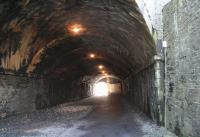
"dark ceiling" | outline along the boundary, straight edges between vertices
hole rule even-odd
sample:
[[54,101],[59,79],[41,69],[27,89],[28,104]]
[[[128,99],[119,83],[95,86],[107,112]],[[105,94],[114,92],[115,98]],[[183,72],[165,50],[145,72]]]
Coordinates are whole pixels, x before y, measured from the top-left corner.
[[[11,71],[15,73],[34,73],[56,77],[64,78],[79,77],[86,75],[95,75],[99,73],[97,66],[100,64],[104,65],[107,72],[116,75],[121,78],[125,77],[130,73],[136,72],[145,67],[154,54],[155,52],[154,42],[149,32],[145,22],[136,4],[133,0],[8,0],[6,1],[0,0],[0,45],[1,71]],[[81,33],[75,35],[69,28],[75,24],[80,25],[82,30]],[[90,53],[96,54],[94,59],[89,58]]]

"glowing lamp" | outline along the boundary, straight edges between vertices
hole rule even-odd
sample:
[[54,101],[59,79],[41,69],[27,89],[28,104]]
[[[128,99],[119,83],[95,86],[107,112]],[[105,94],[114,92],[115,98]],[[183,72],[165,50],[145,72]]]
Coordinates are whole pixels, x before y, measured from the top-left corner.
[[78,35],[82,34],[85,30],[85,28],[80,24],[71,24],[73,25],[69,25],[68,28],[67,28],[70,33],[70,34],[74,35]]
[[101,65],[98,66],[99,69],[103,69],[103,66]]
[[95,58],[95,54],[91,53],[93,54],[90,54],[90,58]]
[[103,74],[105,74],[105,71],[102,71]]

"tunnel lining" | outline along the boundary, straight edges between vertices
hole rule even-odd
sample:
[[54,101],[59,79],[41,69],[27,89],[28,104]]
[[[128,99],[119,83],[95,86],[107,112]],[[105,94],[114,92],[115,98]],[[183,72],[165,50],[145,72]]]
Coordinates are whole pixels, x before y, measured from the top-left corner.
[[[77,7],[75,4],[76,2],[65,3],[64,5],[70,4],[73,5],[73,8],[63,8],[62,1],[58,1],[58,3],[51,2],[47,2],[43,8],[44,13],[48,8],[57,9],[52,11],[52,16],[47,16],[43,19],[39,17],[39,20],[35,20],[32,17],[33,23],[31,24],[26,20],[22,23],[26,23],[25,27],[28,32],[33,32],[34,35],[30,36],[26,35],[31,38],[28,42],[32,48],[37,42],[42,42],[42,45],[36,46],[38,50],[31,48],[36,52],[31,55],[29,49],[24,53],[24,58],[19,57],[19,60],[13,65],[13,58],[18,56],[15,52],[8,56],[9,55],[4,56],[5,51],[8,52],[5,45],[5,47],[1,62],[2,69],[5,71],[9,70],[18,71],[22,73],[36,73],[43,74],[43,71],[49,71],[45,70],[39,71],[41,68],[39,64],[40,60],[42,64],[44,64],[40,57],[37,57],[39,53],[37,52],[43,52],[44,49],[50,45],[55,42],[55,46],[59,46],[59,41],[66,39],[66,43],[70,43],[70,39],[74,40],[78,42],[80,47],[84,47],[84,44],[89,45],[95,40],[99,40],[99,44],[91,46],[92,47],[88,49],[95,48],[93,51],[98,50],[98,45],[111,56],[117,59],[117,55],[123,58],[122,65],[130,64],[126,67],[126,71],[136,71],[140,67],[144,67],[146,61],[151,54],[154,54],[154,50],[152,50],[154,47],[153,41],[150,37],[149,32],[144,20],[138,11],[136,4],[132,0],[132,5],[127,5],[131,3],[131,2],[114,1],[110,1],[112,4],[106,2],[106,7],[113,7],[112,9],[100,11],[99,9],[92,8],[95,4],[91,1],[85,2],[77,2]],[[80,22],[87,30],[87,32],[81,36],[78,36],[77,39],[69,36],[67,31],[66,33],[65,26],[69,23],[73,22]],[[16,24],[13,26],[7,21],[8,25],[4,27],[3,31],[4,33],[9,27],[13,29],[7,34],[11,34],[15,33],[14,28],[19,27],[18,32],[22,34],[24,33],[20,28],[20,19],[16,18],[10,18],[10,22]],[[36,8],[36,5],[41,2],[35,2],[31,1],[23,6],[23,10],[27,12]],[[104,26],[96,23],[96,16],[92,16],[97,13],[102,20],[102,24],[105,24]],[[135,32],[138,30],[135,26],[140,27],[140,31],[137,31],[138,35],[132,35],[129,31]],[[42,22],[40,21],[45,20],[42,24],[44,28],[37,28],[37,24]],[[138,57],[137,52],[133,52],[136,55],[131,55],[130,48],[132,52],[133,51],[135,50],[142,54]],[[134,40],[136,44],[142,45],[137,47],[129,42]],[[117,27],[116,28],[120,33],[116,33],[114,26],[117,26],[121,24],[119,28]],[[57,15],[69,15],[67,19]],[[135,17],[129,15],[129,10],[134,13]],[[86,15],[91,15],[90,18],[84,16],[82,13],[86,13]],[[21,16],[21,11],[19,11],[16,17]],[[32,12],[29,16],[31,17],[37,13]],[[20,9],[20,2],[15,2]],[[60,21],[60,25],[56,28],[55,25]],[[102,9],[103,4],[99,2],[99,5]],[[42,6],[39,7],[37,12],[40,12]],[[110,26],[106,27],[106,23],[107,24],[113,24]],[[140,34],[144,32],[143,37],[140,37]],[[51,34],[48,38],[45,33]],[[146,55],[142,57],[143,52],[144,50]],[[13,45],[9,45],[11,46],[11,53],[13,49]],[[124,13],[124,7],[128,7]],[[147,43],[141,43],[142,39]],[[127,44],[122,41],[126,39]],[[78,7],[81,7],[81,10],[77,10]],[[130,22],[127,22],[126,18],[130,20]],[[5,22],[0,22],[4,26]],[[88,9],[84,8],[87,7],[91,8],[93,9]],[[54,17],[58,20],[54,21]],[[130,25],[131,21],[134,25]],[[83,17],[78,19],[78,18],[83,15]],[[24,63],[24,60],[29,61]],[[115,19],[119,16],[118,20]],[[63,26],[62,30],[60,26]],[[53,36],[57,36],[54,39]],[[17,51],[20,49],[14,49]],[[37,64],[39,68],[37,70]],[[62,73],[68,73],[67,71]],[[25,13],[24,17],[27,15]],[[103,29],[105,33],[101,30]],[[56,40],[58,42],[56,45]],[[60,74],[58,77],[62,76]],[[72,14],[72,10],[74,13]],[[117,14],[114,13],[121,13]],[[89,23],[92,22],[93,24]]]
[[[81,1],[72,1],[68,3],[61,0],[55,1],[49,0],[45,3],[40,0],[36,2],[32,0],[27,3],[22,3],[19,1],[13,1],[17,6],[18,11],[15,15],[5,19],[0,17],[1,35],[6,34],[3,38],[3,42],[0,43],[1,63],[1,69],[4,74],[10,73],[16,75],[27,74],[27,80],[33,75],[45,76],[49,79],[58,79],[62,83],[61,87],[65,87],[58,93],[64,96],[62,102],[66,96],[79,99],[90,95],[89,90],[90,86],[89,79],[93,78],[100,73],[97,69],[97,65],[102,64],[106,67],[109,74],[117,77],[120,79],[125,79],[129,74],[133,75],[148,66],[155,53],[155,43],[141,14],[138,10],[138,7],[135,2],[121,1],[111,0],[102,2],[97,0]],[[86,30],[80,35],[70,35],[67,26],[72,23],[80,23]],[[6,10],[5,7],[0,12],[4,13],[8,10],[10,13],[15,12],[11,7],[13,3],[6,2],[0,4],[9,6]],[[48,80],[49,84],[47,84],[47,94],[55,94],[55,89],[51,86],[51,82]],[[100,56],[94,60],[87,59],[89,52],[93,52]],[[19,42],[13,39],[12,35],[17,35]],[[64,82],[68,82],[68,87],[65,86]],[[87,92],[81,92],[82,87]],[[70,90],[72,90],[66,93],[65,88]],[[77,85],[78,89],[74,90],[72,87],[76,87]],[[60,86],[57,83],[54,87]],[[56,99],[51,98],[55,101],[54,103],[56,104]],[[61,103],[57,99],[57,103]],[[64,95],[69,93],[70,95]]]

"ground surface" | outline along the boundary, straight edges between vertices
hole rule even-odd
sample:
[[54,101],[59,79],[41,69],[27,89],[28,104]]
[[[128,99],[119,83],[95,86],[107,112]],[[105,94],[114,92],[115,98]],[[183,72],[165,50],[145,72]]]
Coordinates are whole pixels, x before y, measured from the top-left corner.
[[54,108],[33,113],[29,114],[11,117],[7,119],[0,122],[0,137],[175,137],[165,129],[157,126],[141,112],[126,103],[123,99],[116,95],[113,96],[105,97],[95,97],[86,99],[79,102],[63,104]]

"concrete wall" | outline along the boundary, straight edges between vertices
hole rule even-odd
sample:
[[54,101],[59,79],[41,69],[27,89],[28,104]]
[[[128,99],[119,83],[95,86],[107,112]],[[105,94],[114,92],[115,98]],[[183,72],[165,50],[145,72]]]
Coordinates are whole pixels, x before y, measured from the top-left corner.
[[4,118],[8,116],[14,115],[19,113],[23,113],[35,111],[35,110],[50,107],[68,101],[79,99],[85,97],[89,94],[87,90],[89,88],[87,83],[81,83],[81,81],[76,81],[70,82],[63,80],[48,79],[38,78],[23,77],[10,75],[0,75],[0,118]]
[[166,62],[166,67],[167,69],[166,76],[166,127],[178,135],[182,137],[200,137],[200,44],[200,0],[174,0],[165,7],[163,11],[164,21],[164,40],[166,40],[168,44]]

